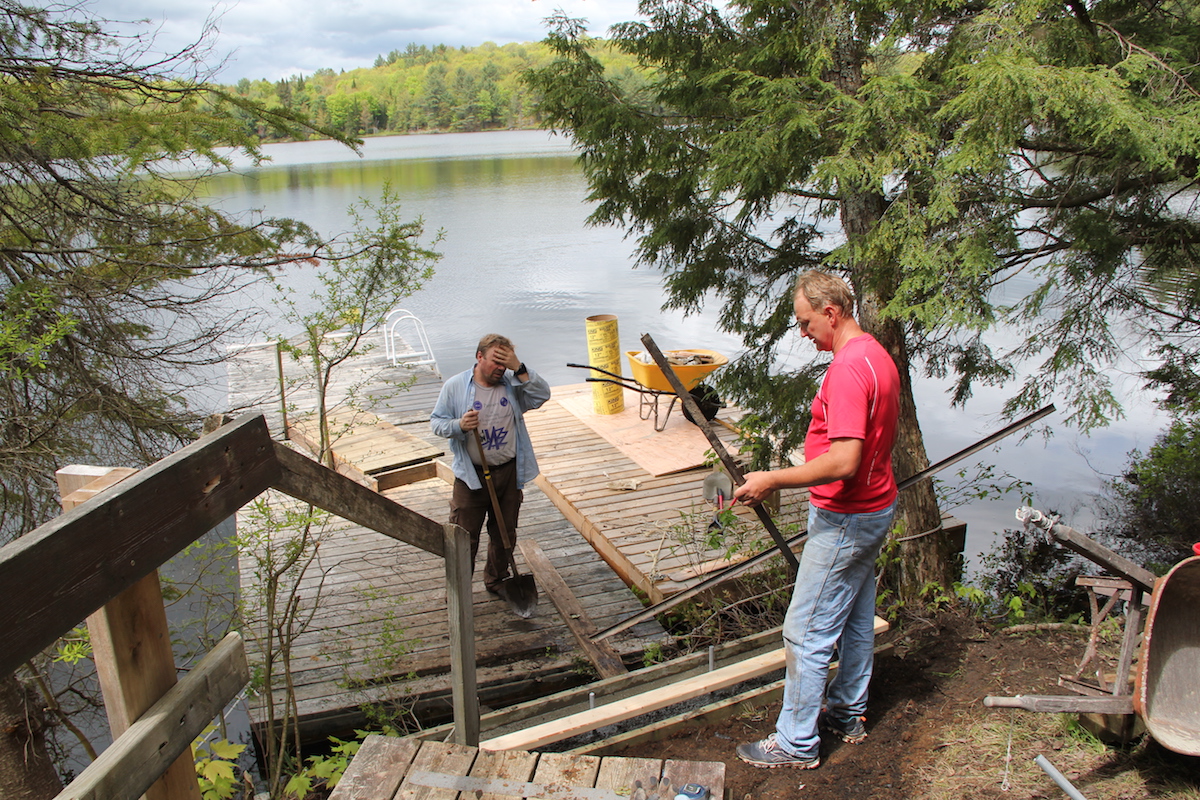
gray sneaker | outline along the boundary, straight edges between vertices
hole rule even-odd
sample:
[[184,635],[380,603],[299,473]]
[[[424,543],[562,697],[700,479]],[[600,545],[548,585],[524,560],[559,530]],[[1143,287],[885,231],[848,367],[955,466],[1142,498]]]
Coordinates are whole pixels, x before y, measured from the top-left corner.
[[843,720],[832,717],[828,712],[820,714],[819,723],[820,729],[831,733],[848,744],[858,744],[864,741],[867,737],[865,726],[865,717],[856,716]]
[[783,752],[776,740],[776,734],[772,733],[762,740],[737,746],[736,753],[739,758],[752,766],[760,768],[791,767],[802,769],[814,769],[820,766],[820,757],[796,757]]

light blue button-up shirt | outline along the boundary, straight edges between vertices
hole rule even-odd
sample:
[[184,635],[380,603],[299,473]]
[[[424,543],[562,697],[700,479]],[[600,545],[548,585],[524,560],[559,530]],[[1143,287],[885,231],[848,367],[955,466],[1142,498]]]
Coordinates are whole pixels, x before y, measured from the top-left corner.
[[[448,439],[453,458],[452,469],[455,476],[475,491],[483,488],[466,447],[471,434],[462,430],[460,420],[476,399],[472,368],[447,380],[441,390],[431,416],[431,427],[434,434]],[[537,476],[540,471],[523,418],[524,412],[538,408],[550,399],[551,393],[548,383],[529,368],[527,381],[519,381],[512,372],[506,372],[503,380],[509,400],[514,410],[514,430],[516,434],[517,481],[520,487]]]

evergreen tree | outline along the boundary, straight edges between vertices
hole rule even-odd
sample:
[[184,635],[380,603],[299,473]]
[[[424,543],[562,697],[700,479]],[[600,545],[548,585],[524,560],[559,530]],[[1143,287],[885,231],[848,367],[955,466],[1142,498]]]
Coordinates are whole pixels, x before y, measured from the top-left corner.
[[[582,22],[558,16],[547,39],[560,58],[528,75],[551,125],[569,131],[579,145],[597,207],[594,222],[624,225],[639,237],[639,259],[664,271],[671,307],[694,310],[714,296],[722,306],[721,327],[744,338],[746,354],[720,376],[733,399],[763,414],[788,449],[801,440],[813,370],[779,376],[773,369],[790,322],[790,282],[803,268],[829,268],[846,276],[860,297],[860,319],[897,359],[904,383],[900,437],[895,451],[897,476],[911,475],[927,464],[909,381],[921,373],[955,376],[952,402],[963,403],[978,383],[1020,382],[1006,411],[1035,409],[1053,397],[1067,407],[1069,420],[1087,430],[1121,413],[1103,369],[1120,354],[1121,321],[1166,311],[1154,321],[1192,331],[1200,286],[1195,247],[1200,231],[1193,208],[1200,139],[1192,71],[1200,59],[1196,3],[1023,0],[981,3],[844,0],[835,4],[733,0],[724,12],[699,1],[644,0],[643,20],[615,26],[612,44],[654,72],[649,84],[626,86],[603,72]],[[942,536],[913,539],[902,546],[900,585],[908,594],[955,577]],[[940,517],[928,483],[901,495],[901,516],[910,535],[933,529]],[[1037,289],[1004,305],[994,289],[1022,273],[1037,280]],[[1003,351],[986,335],[1002,328],[1020,344]]]
[[[377,251],[387,254],[400,226],[358,233],[351,248],[288,219],[235,219],[198,201],[196,182],[205,169],[223,169],[231,144],[256,161],[261,156],[251,130],[261,124],[299,138],[341,135],[315,128],[301,117],[208,84],[185,68],[195,62],[195,48],[165,59],[150,53],[151,42],[107,35],[98,22],[0,0],[0,236],[0,391],[6,419],[0,429],[0,542],[29,530],[58,512],[54,469],[72,461],[139,466],[159,458],[193,437],[199,422],[183,398],[190,383],[202,383],[224,352],[222,337],[247,320],[217,299],[275,270],[315,259],[339,260]],[[276,86],[262,82],[273,100]]]
[[[186,400],[187,389],[212,382],[207,370],[224,356],[223,336],[250,322],[241,305],[217,301],[251,281],[302,263],[371,265],[382,276],[407,273],[420,225],[399,220],[395,202],[386,197],[375,207],[374,223],[343,238],[327,239],[292,219],[236,219],[200,202],[197,182],[206,171],[226,168],[230,144],[256,163],[262,159],[254,132],[273,129],[295,139],[318,135],[355,143],[279,107],[275,84],[259,82],[272,107],[251,97],[259,88],[246,80],[235,93],[210,84],[190,70],[205,43],[166,57],[154,54],[152,39],[112,36],[78,7],[37,8],[0,0],[0,323],[0,544],[57,514],[56,468],[74,462],[143,467],[194,437],[200,422]],[[46,753],[42,709],[59,705],[49,695],[34,703],[16,674],[0,675],[0,718],[7,732],[0,740],[0,765],[5,797],[53,797],[60,787]]]

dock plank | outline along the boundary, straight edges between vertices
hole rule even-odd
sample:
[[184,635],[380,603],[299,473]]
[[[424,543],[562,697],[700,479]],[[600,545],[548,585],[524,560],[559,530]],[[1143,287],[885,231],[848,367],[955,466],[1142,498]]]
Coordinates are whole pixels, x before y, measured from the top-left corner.
[[[333,517],[323,533],[318,558],[296,593],[315,612],[293,646],[293,667],[302,740],[311,741],[367,724],[361,704],[409,705],[434,711],[449,693],[449,650],[444,569],[441,559],[412,546]],[[542,602],[533,620],[519,620],[503,602],[484,592],[479,568],[472,588],[481,696],[499,705],[529,699],[544,674],[557,692],[564,674],[579,682],[574,665],[583,657],[571,633],[549,601]],[[528,485],[517,537],[536,542],[597,627],[607,627],[640,611],[643,606],[539,488]],[[390,397],[368,388],[365,396],[377,396],[372,412],[408,437],[442,452],[446,444],[429,430],[429,416],[441,386],[441,377],[431,369],[394,368],[377,352],[333,386],[333,402],[341,407],[351,382],[406,380],[409,388]],[[284,438],[273,344],[238,348],[229,364],[229,406],[262,410],[276,439]],[[451,486],[443,477],[426,477],[381,491],[388,498],[431,520],[447,519]],[[664,636],[657,623],[649,621],[609,641],[619,656],[637,660],[647,644]],[[296,367],[284,360],[289,422],[296,420],[296,409],[315,402],[315,393],[292,374]],[[261,580],[254,559],[243,558],[240,565],[242,596],[252,602]],[[250,713],[253,726],[266,724],[266,693],[251,701]],[[247,630],[247,650],[252,662],[263,652],[263,635]],[[297,509],[298,502],[280,495],[274,498],[279,508]],[[244,536],[250,528],[250,513],[244,509],[237,523]]]
[[675,789],[689,781],[707,785],[714,800],[724,797],[724,763],[719,763],[562,753],[541,753],[518,751],[496,753],[433,741],[400,740],[370,735],[348,766],[330,800],[466,800],[500,800],[504,798],[528,796],[532,800],[576,800],[580,797],[630,798],[641,785],[644,797],[661,790],[660,800],[669,800],[668,783]]
[[[658,602],[729,563],[722,549],[704,546],[703,534],[713,512],[702,499],[703,478],[711,471],[706,467],[657,476],[641,468],[615,446],[578,421],[576,414],[557,401],[557,387],[551,401],[526,417],[541,469],[537,484],[624,582]],[[773,516],[778,528],[801,530],[806,523],[807,491],[793,490],[780,493],[781,512]],[[740,506],[735,513],[749,536],[741,558],[770,545],[752,510]],[[724,446],[736,453],[736,435],[723,424],[714,427]],[[637,478],[639,488],[633,491],[611,488],[608,483],[619,478]],[[650,420],[645,421],[647,441],[653,442],[655,434]],[[567,398],[579,393],[576,385],[562,390]],[[736,409],[724,409],[721,414],[737,414]]]
[[[332,448],[335,457],[351,463],[364,473],[372,475],[421,463],[446,454],[445,450],[407,432],[371,412],[351,409],[327,415]],[[320,437],[316,413],[307,413],[289,420],[288,437],[303,444],[311,453],[317,453]]]

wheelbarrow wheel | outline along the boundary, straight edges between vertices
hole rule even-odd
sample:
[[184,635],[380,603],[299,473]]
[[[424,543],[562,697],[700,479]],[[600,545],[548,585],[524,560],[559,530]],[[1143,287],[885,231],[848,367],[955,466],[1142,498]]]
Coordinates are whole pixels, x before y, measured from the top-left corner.
[[[699,383],[689,393],[706,421],[711,421],[725,405],[714,388],[706,384]],[[683,413],[688,421],[697,424],[686,403],[683,407]]]

